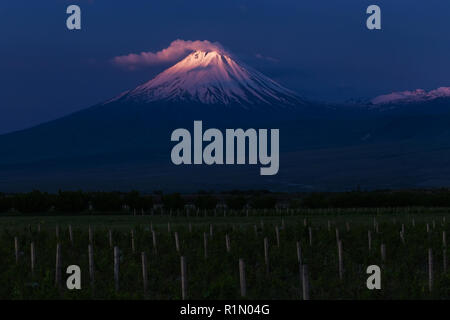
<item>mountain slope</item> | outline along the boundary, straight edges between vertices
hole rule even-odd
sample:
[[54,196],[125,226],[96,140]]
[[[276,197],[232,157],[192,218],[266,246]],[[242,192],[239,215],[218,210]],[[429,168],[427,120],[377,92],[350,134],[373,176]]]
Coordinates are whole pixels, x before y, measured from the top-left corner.
[[158,101],[225,105],[238,105],[244,108],[249,108],[253,106],[262,105],[293,106],[305,102],[292,91],[287,89],[260,73],[234,60],[228,55],[214,51],[195,51],[173,66],[158,75],[153,79],[121,95],[113,100],[129,101],[140,103],[146,103]]

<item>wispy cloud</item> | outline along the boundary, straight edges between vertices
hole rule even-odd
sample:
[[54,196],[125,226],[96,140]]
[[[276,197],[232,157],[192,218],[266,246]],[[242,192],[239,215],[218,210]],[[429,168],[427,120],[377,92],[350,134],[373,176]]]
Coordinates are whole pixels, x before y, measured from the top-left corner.
[[259,59],[268,61],[273,62],[279,62],[279,60],[275,58],[269,56],[265,56],[259,53],[258,53],[254,56]]
[[117,56],[112,59],[112,63],[116,65],[130,69],[136,69],[140,67],[156,65],[176,61],[180,59],[190,52],[199,50],[212,51],[217,51],[224,54],[226,51],[220,43],[216,42],[212,42],[205,40],[187,41],[178,39],[174,41],[166,48],[156,52],[151,52],[131,53],[127,55]]

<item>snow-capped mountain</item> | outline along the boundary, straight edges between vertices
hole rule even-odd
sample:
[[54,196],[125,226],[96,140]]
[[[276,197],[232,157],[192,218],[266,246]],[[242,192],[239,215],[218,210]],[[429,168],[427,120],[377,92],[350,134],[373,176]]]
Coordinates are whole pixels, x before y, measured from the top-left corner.
[[371,103],[375,105],[387,104],[396,103],[413,103],[429,101],[434,100],[439,98],[443,98],[450,97],[450,87],[441,87],[434,90],[428,91],[422,90],[424,89],[419,89],[412,91],[394,92],[389,94],[383,95],[378,96],[371,100]]
[[123,93],[109,102],[116,101],[130,101],[142,103],[148,103],[158,101],[196,103],[204,104],[225,105],[238,104],[245,108],[258,105],[292,106],[304,103],[302,98],[292,91],[284,87],[257,71],[238,62],[226,53],[215,51],[198,51],[193,52],[179,62],[164,71],[151,80],[132,90]]

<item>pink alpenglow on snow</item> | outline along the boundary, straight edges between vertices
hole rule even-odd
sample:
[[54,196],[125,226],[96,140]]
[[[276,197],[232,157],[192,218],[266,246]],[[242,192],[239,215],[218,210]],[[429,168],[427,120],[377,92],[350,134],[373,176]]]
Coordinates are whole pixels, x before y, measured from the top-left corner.
[[157,52],[144,52],[137,54],[131,53],[127,55],[114,57],[112,60],[113,63],[119,66],[125,67],[132,70],[140,67],[160,64],[165,63],[174,62],[182,58],[190,52],[199,50],[220,52],[225,54],[225,50],[222,45],[216,42],[211,42],[207,40],[202,41],[198,40],[194,41],[188,41],[177,39],[171,43],[168,47]]
[[[157,101],[184,102],[192,102],[204,104],[239,105],[246,107],[259,105],[276,105],[291,106],[302,104],[303,100],[295,93],[255,70],[234,59],[231,55],[217,46],[206,47],[208,48],[196,50],[174,65],[161,73],[151,80],[115,98],[147,103]],[[189,43],[200,43],[204,45],[206,43],[194,41]]]
[[433,100],[439,98],[446,97],[450,97],[450,87],[441,87],[434,90],[428,91],[428,92],[422,89],[419,89],[412,91],[395,92],[390,94],[381,95],[371,100],[372,104],[377,104],[402,103],[408,103],[424,101]]

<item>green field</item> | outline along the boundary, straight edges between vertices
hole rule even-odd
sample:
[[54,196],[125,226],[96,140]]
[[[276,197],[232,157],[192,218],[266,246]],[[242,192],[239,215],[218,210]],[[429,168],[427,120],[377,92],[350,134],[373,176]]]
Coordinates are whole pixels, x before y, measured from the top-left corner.
[[[450,299],[450,276],[446,264],[447,248],[443,240],[450,231],[448,224],[450,217],[447,209],[385,209],[310,210],[304,211],[250,211],[248,217],[244,211],[222,213],[200,212],[187,216],[185,211],[168,215],[4,216],[0,218],[0,282],[0,299],[181,299],[180,256],[186,257],[187,287],[186,294],[188,299],[303,299],[303,285],[300,274],[301,267],[307,264],[310,299]],[[68,290],[65,285],[66,269],[70,265],[80,265],[82,281],[82,290]],[[382,290],[367,290],[366,267],[373,264],[381,266]],[[55,285],[55,261],[57,242],[61,245],[62,289]],[[239,259],[245,261],[246,297],[241,297],[239,266]],[[113,247],[119,247],[119,288],[115,288]],[[94,282],[90,280],[88,248],[91,242],[94,254]],[[148,280],[146,293],[144,291],[141,252],[146,254]],[[336,230],[342,245],[342,280],[339,274],[339,259]],[[432,249],[432,279],[430,292],[428,249]],[[30,246],[34,243],[36,260],[32,276]],[[265,258],[264,238],[268,241],[268,265]],[[301,249],[301,266],[298,259],[297,241]],[[383,261],[380,248],[384,243],[386,253]],[[15,252],[15,236],[18,242],[17,264]],[[176,247],[175,233],[179,240],[179,252]],[[155,251],[152,229],[155,235],[157,245]],[[112,247],[108,237],[111,229]],[[72,242],[69,233],[69,225],[72,230]],[[206,237],[207,242],[206,257],[204,242]],[[368,240],[370,230],[371,250]],[[225,244],[228,235],[229,247]]]

